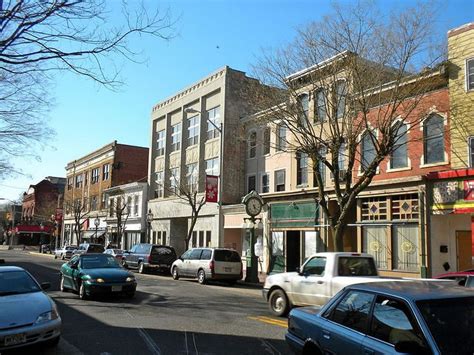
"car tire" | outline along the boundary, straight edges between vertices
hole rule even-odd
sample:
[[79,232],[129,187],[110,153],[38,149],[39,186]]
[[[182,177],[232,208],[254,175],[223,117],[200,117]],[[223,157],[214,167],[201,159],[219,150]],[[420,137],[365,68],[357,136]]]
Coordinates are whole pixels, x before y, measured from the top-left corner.
[[138,266],[138,271],[141,275],[142,274],[146,273],[146,270],[144,265],[143,262],[140,262]]
[[284,316],[288,313],[289,309],[289,304],[288,299],[285,293],[282,289],[275,289],[277,290],[272,291],[269,296],[269,306],[270,310],[274,315],[279,316],[279,317]]
[[55,259],[57,259],[57,255],[55,253],[54,258]]
[[121,261],[122,268],[123,267],[126,269],[128,269],[128,266],[125,260],[123,258]]
[[302,355],[322,355],[321,349],[312,341],[306,341],[306,342],[303,348]]
[[179,276],[178,267],[176,266],[174,267],[173,268],[171,274],[172,274],[172,278],[175,280],[179,280]]
[[64,285],[64,277],[65,276],[61,275],[60,280],[60,285],[59,287],[61,292],[67,292],[67,288]]
[[83,283],[81,283],[79,289],[79,298],[82,300],[86,300],[88,298],[86,292],[85,287]]
[[199,284],[205,284],[207,280],[206,281],[206,276],[204,270],[202,270],[202,269],[198,271],[198,275],[197,276]]

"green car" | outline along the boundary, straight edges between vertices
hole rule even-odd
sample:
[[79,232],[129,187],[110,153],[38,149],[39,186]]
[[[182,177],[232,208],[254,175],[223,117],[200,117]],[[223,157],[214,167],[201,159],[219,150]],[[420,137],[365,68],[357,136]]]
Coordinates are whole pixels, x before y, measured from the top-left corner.
[[76,255],[68,262],[61,266],[60,275],[60,290],[64,292],[70,289],[78,292],[81,299],[86,299],[94,295],[115,294],[123,294],[130,298],[134,297],[137,285],[136,280],[133,274],[122,267],[113,256],[105,254],[92,254],[86,254]]

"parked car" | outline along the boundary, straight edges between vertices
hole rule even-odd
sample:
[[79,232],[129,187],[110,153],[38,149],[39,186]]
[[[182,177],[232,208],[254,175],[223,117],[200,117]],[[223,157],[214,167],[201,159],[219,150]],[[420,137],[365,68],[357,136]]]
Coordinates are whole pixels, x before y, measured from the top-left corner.
[[70,261],[62,265],[60,272],[60,290],[64,292],[70,289],[78,292],[81,299],[86,299],[92,296],[102,294],[124,294],[130,298],[134,298],[137,284],[134,275],[123,268],[113,256],[101,253],[86,253],[73,256]]
[[120,262],[122,262],[123,255],[124,251],[122,249],[110,248],[111,249],[106,249],[104,252],[104,254],[112,255],[114,257]]
[[176,253],[173,247],[153,244],[142,243],[134,245],[130,251],[124,251],[122,258],[122,265],[127,268],[131,268],[138,269],[138,273],[144,273],[150,270],[156,270],[169,273],[171,265],[176,259]]
[[78,255],[86,253],[103,253],[105,249],[103,245],[102,244],[90,243],[82,243],[84,244],[80,244],[78,248],[73,252],[73,255]]
[[0,266],[0,352],[15,348],[41,343],[54,346],[59,342],[61,331],[61,319],[55,303],[44,291],[50,287],[50,283],[45,283],[39,284],[30,273],[20,267],[12,266]]
[[70,245],[66,245],[61,248],[55,250],[54,253],[54,257],[55,259],[59,258],[62,260],[71,258],[75,250],[79,248],[76,246]]
[[186,277],[197,278],[199,283],[203,284],[210,280],[218,280],[225,281],[232,285],[242,278],[242,261],[240,255],[234,250],[222,248],[194,248],[187,251],[174,262],[171,269],[173,279],[177,280],[181,277]]
[[46,253],[50,254],[52,249],[51,248],[50,244],[41,244],[39,248],[39,251],[42,253]]
[[418,280],[402,280],[350,285],[342,290],[323,307],[316,306],[296,308],[289,313],[288,328],[285,339],[295,353],[302,354],[399,354],[472,354],[474,350],[474,338],[472,334],[474,322],[474,295],[472,291],[449,282]]
[[453,272],[445,273],[437,276],[434,278],[439,279],[452,280],[456,281],[458,285],[463,286],[470,287],[474,287],[474,270],[466,270],[468,271]]
[[275,316],[284,316],[294,306],[318,305],[322,306],[342,288],[350,284],[380,280],[376,266],[372,255],[362,253],[332,252],[318,253],[308,258],[298,271],[275,274],[267,277],[262,291],[264,299],[268,302],[270,310]]

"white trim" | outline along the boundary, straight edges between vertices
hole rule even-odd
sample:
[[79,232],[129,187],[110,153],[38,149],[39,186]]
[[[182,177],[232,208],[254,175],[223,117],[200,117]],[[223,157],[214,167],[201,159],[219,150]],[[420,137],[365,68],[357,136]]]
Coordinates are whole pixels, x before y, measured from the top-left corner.
[[449,162],[446,158],[446,151],[445,153],[445,161],[439,162],[428,164],[421,164],[420,167],[421,168],[433,167],[436,166],[445,165],[449,164]]
[[388,173],[398,172],[411,170],[413,169],[411,165],[411,159],[408,157],[409,166],[401,168],[391,169],[389,167],[390,165],[388,164],[385,172]]
[[391,159],[390,155],[389,155],[386,167],[386,172],[394,172],[411,170],[412,168],[410,156],[409,157],[408,150],[409,152],[408,145],[409,141],[408,136],[410,129],[411,126],[409,122],[407,122],[400,117],[402,116],[398,116],[392,123],[391,126],[393,126],[399,122],[402,124],[407,126],[406,130],[406,134],[407,139],[406,143],[407,147],[407,165],[406,167],[398,168],[391,168]]
[[422,146],[422,151],[423,153],[420,158],[420,168],[430,167],[435,166],[449,164],[448,155],[446,148],[446,135],[448,131],[444,130],[443,135],[443,142],[444,148],[443,152],[444,157],[444,161],[440,162],[433,163],[427,164],[424,163],[425,144],[424,127],[425,121],[435,114],[443,118],[443,125],[446,127],[448,123],[447,120],[447,113],[444,113],[437,111],[435,106],[430,108],[429,113],[425,117],[420,123],[420,128],[422,135],[422,140],[421,138]]

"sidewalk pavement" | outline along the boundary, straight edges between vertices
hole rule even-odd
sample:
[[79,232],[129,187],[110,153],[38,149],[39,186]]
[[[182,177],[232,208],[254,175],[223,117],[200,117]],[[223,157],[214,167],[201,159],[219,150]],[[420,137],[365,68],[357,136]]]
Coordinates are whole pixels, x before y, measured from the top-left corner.
[[258,287],[262,288],[265,282],[267,275],[266,273],[260,272],[258,274],[259,282],[257,283],[250,283],[245,281],[246,276],[246,272],[247,271],[243,270],[243,276],[242,280],[239,281],[240,284],[251,286]]

